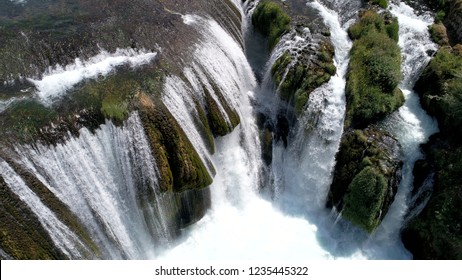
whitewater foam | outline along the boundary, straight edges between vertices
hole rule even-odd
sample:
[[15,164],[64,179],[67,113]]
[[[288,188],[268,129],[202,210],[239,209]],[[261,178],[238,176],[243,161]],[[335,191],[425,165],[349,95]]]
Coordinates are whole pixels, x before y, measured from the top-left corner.
[[37,90],[37,95],[41,102],[47,105],[51,105],[54,101],[58,99],[74,86],[85,79],[93,79],[99,76],[106,76],[115,70],[118,66],[127,65],[133,68],[150,63],[154,59],[157,54],[156,52],[148,52],[144,50],[124,49],[117,49],[113,54],[103,50],[97,55],[86,60],[76,58],[74,63],[65,66],[57,65],[46,72],[41,79],[28,78],[27,80],[36,86]]

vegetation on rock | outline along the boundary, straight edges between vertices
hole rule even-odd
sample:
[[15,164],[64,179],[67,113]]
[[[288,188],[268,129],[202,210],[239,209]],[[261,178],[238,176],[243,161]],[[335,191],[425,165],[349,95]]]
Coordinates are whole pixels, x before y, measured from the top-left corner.
[[354,41],[350,56],[350,62],[347,77],[346,93],[347,101],[347,109],[345,123],[345,127],[351,127],[360,128],[379,120],[400,107],[404,102],[404,97],[398,86],[401,79],[401,54],[400,49],[397,44],[398,32],[396,19],[392,18],[388,15],[380,15],[373,11],[368,10],[362,13],[360,20],[348,30],[350,36]]
[[279,3],[268,0],[264,0],[259,2],[252,16],[252,22],[256,29],[264,35],[268,37],[269,50],[272,50],[276,45],[279,41],[280,37],[285,33],[289,31],[290,27],[291,18],[282,8]]
[[380,223],[382,216],[382,208],[387,192],[387,182],[382,173],[373,167],[367,166],[358,173],[353,179],[348,188],[347,194],[344,198],[344,203],[342,216],[357,225],[371,233]]
[[[462,42],[462,0],[426,0],[436,11],[435,18],[435,24],[443,24],[448,31],[447,33],[454,43]],[[430,28],[430,32],[434,33],[433,32]],[[437,39],[435,42],[439,43]],[[441,29],[441,27],[438,28]]]
[[[433,193],[427,205],[419,215],[411,220],[402,233],[403,244],[413,253],[415,259],[462,259],[462,216],[459,210],[462,206],[462,181],[460,175],[462,171],[462,149],[460,132],[462,128],[462,53],[459,46],[446,46],[441,48],[426,68],[416,84],[415,89],[421,96],[422,107],[430,114],[435,117],[438,121],[441,132],[437,137],[433,137],[425,147],[428,168],[434,169],[434,180]],[[420,180],[415,183],[414,188],[418,188]]]
[[436,43],[442,46],[450,44],[449,43],[449,39],[448,37],[446,28],[443,23],[435,23],[429,26],[429,30],[432,40]]
[[271,71],[274,81],[278,88],[281,98],[288,102],[293,102],[296,114],[301,112],[309,98],[309,94],[314,90],[329,80],[331,76],[336,73],[336,68],[333,63],[334,48],[328,43],[322,43],[314,59],[309,61],[309,65],[304,59],[297,58],[295,61],[287,50],[281,57],[280,56],[272,66]]
[[190,189],[203,188],[211,184],[212,180],[204,164],[187,137],[174,118],[162,102],[156,100],[152,100],[149,96],[141,93],[139,96],[142,106],[140,114],[146,132],[161,175],[161,187],[164,191],[171,190],[178,192]]
[[375,4],[385,9],[388,8],[388,0],[369,0],[367,1],[373,4]]
[[327,207],[335,206],[338,211],[342,211],[343,216],[358,226],[369,232],[373,231],[384,217],[392,201],[400,181],[401,163],[398,157],[399,145],[397,141],[386,132],[373,127],[362,130],[356,130],[345,133],[341,140],[339,152],[336,158],[337,162],[334,173],[333,180],[328,196]]
[[423,108],[437,119],[441,130],[455,142],[460,142],[462,139],[460,131],[462,131],[462,54],[458,53],[457,50],[450,47],[442,47],[426,68],[415,86],[416,91],[421,95],[421,101]]
[[403,244],[413,253],[414,259],[462,259],[462,213],[460,210],[462,207],[462,180],[460,174],[462,174],[462,147],[457,148],[451,147],[442,147],[432,148],[427,155],[434,164],[436,170],[433,193],[431,198],[424,210],[405,227],[402,233]]
[[0,205],[0,247],[11,257],[15,259],[63,259],[66,257],[56,249],[53,242],[45,230],[41,225],[37,217],[19,197],[11,191],[2,177],[0,175],[0,194],[2,199]]

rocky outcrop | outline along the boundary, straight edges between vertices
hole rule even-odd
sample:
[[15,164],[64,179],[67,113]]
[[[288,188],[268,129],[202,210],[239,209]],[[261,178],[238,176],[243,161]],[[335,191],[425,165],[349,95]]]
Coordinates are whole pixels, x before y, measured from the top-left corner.
[[401,52],[397,43],[398,39],[398,26],[397,19],[387,13],[379,14],[372,10],[366,10],[361,13],[359,21],[348,29],[350,39],[354,40],[352,49],[350,55],[350,62],[347,77],[346,92],[347,106],[346,110],[345,127],[363,128],[372,123],[382,119],[389,114],[397,109],[404,104],[404,97],[398,86],[401,79]]
[[[428,144],[425,145],[424,150],[426,153],[426,162],[430,170],[426,176],[434,174],[433,179],[433,190],[430,198],[426,206],[417,216],[412,218],[404,228],[401,234],[404,245],[413,255],[414,259],[462,259],[462,215],[460,211],[462,204],[462,180],[459,178],[462,171],[462,148],[448,143],[443,135],[433,136]],[[422,187],[419,180],[414,180],[414,189],[417,190]],[[417,197],[417,201],[422,201],[422,198]],[[413,207],[418,207],[421,205],[417,204]],[[411,208],[411,212],[416,210]],[[423,192],[422,196],[427,195]]]
[[262,0],[257,6],[252,16],[252,22],[256,29],[264,35],[268,37],[268,46],[271,51],[279,41],[281,36],[285,33],[290,32],[290,25],[291,19],[289,15],[284,11],[280,4],[274,1]]
[[460,133],[462,122],[460,96],[462,85],[462,55],[459,51],[459,47],[452,48],[448,46],[441,48],[426,68],[416,84],[415,89],[421,96],[422,107],[430,114],[437,119],[441,131],[439,135],[433,137],[424,147],[426,155],[425,163],[416,164],[414,171],[416,175],[414,183],[415,194],[426,180],[421,171],[426,170],[427,174],[434,174],[433,183],[433,192],[425,208],[416,216],[412,218],[402,231],[402,239],[405,246],[412,252],[415,259],[462,259],[462,215],[459,210],[462,206],[462,183],[460,176],[462,169],[462,150]]
[[325,41],[318,46],[313,48],[305,48],[301,51],[294,53],[287,51],[274,63],[271,70],[275,84],[279,86],[279,92],[281,99],[293,105],[296,115],[300,114],[308,100],[309,96],[312,91],[328,81],[332,75],[336,74],[336,68],[333,63],[334,50],[332,46],[329,42]]
[[[336,73],[336,68],[333,63],[334,50],[329,38],[329,33],[326,26],[313,15],[313,11],[305,11],[300,9],[307,9],[306,5],[300,5],[299,1],[288,1],[282,4],[277,1],[273,1],[265,0],[260,2],[256,8],[252,18],[254,27],[269,39],[269,48],[272,50],[284,34],[286,40],[295,42],[302,39],[304,43],[293,43],[293,48],[289,48],[281,54],[271,67],[271,73],[275,84],[282,100],[286,101],[290,108],[297,116],[301,113],[312,91],[323,84],[329,81],[330,77]],[[287,119],[292,119],[292,116],[286,116]]]
[[0,223],[1,227],[0,242],[0,248],[12,258],[17,259],[63,259],[66,257],[56,249],[50,237],[40,223],[37,217],[27,206],[6,184],[3,178],[0,175],[0,193],[1,197],[0,204]]
[[398,38],[398,22],[388,12],[378,13],[373,8],[360,12],[360,20],[350,27],[348,31],[350,37],[353,41],[347,78],[346,91],[346,114],[344,127],[348,130],[342,137],[339,150],[336,156],[336,164],[332,182],[328,195],[326,206],[330,208],[335,207],[338,212],[342,213],[342,217],[368,232],[373,232],[385,216],[393,200],[401,179],[401,162],[399,153],[400,147],[398,141],[385,131],[373,126],[376,122],[384,118],[401,106],[404,102],[403,94],[397,86],[401,78],[401,53],[397,44]]
[[415,85],[415,89],[421,97],[421,104],[424,109],[437,119],[443,133],[456,142],[460,142],[462,139],[460,132],[462,128],[462,115],[460,111],[462,104],[459,98],[462,86],[462,55],[458,52],[457,48],[452,48],[448,46],[441,48],[426,68]]
[[401,162],[399,156],[400,147],[396,139],[383,130],[373,127],[362,130],[353,130],[344,134],[341,141],[332,183],[327,200],[327,206],[336,208],[338,212],[341,212],[343,217],[367,231],[372,232],[379,224],[387,212],[392,202],[401,178]]

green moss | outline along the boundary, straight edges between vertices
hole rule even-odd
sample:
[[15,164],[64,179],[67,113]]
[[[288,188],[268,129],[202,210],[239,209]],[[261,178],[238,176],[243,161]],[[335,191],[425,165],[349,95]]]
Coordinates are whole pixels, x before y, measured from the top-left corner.
[[447,45],[449,45],[449,41],[446,28],[443,23],[436,23],[429,26],[429,32],[433,41],[438,44],[442,46]]
[[206,106],[206,113],[211,130],[214,136],[223,136],[233,131],[234,128],[240,123],[240,119],[237,113],[228,103],[217,86],[213,86],[215,96],[217,97],[219,102],[226,114],[226,119],[219,107],[216,101],[206,87],[204,87],[204,95]]
[[388,8],[388,1],[386,0],[370,0],[368,1],[379,6],[385,9]]
[[20,101],[14,104],[2,113],[0,113],[0,122],[2,129],[0,133],[2,134],[4,138],[9,137],[22,141],[28,141],[31,139],[35,139],[41,133],[39,129],[53,121],[58,117],[58,113],[54,109],[47,107],[35,100],[23,100],[25,101]]
[[120,123],[128,117],[129,109],[129,104],[131,100],[135,95],[139,88],[139,85],[136,78],[132,77],[131,74],[121,74],[110,76],[103,80],[90,82],[84,89],[90,96],[93,96],[101,100],[101,113],[108,119],[114,120]]
[[309,97],[306,91],[301,90],[297,90],[297,91],[295,94],[295,101],[294,108],[296,113],[299,114],[301,113],[305,105],[309,98]]
[[404,102],[404,97],[401,92],[397,87],[401,79],[401,51],[393,37],[395,33],[389,30],[394,29],[394,20],[387,25],[381,15],[371,11],[365,11],[361,17],[359,22],[353,25],[349,30],[350,37],[355,40],[350,55],[350,62],[347,77],[347,89],[346,93],[347,99],[347,110],[345,122],[345,127],[364,127],[373,122],[379,120],[400,107]]
[[259,2],[252,16],[252,22],[256,29],[264,35],[268,37],[269,50],[272,50],[278,42],[280,38],[284,33],[288,32],[290,28],[290,24],[291,20],[288,14],[286,14],[282,8],[278,3],[266,0]]
[[423,106],[431,115],[435,116],[438,121],[441,130],[455,142],[462,140],[459,132],[462,128],[462,54],[459,54],[456,48],[442,47],[426,68],[416,84],[415,89],[422,97],[421,101]]
[[383,175],[375,168],[368,166],[355,176],[351,183],[348,187],[348,191],[344,199],[344,205],[342,215],[358,226],[369,232],[371,232],[377,227],[381,220],[381,211],[387,190],[387,182]]
[[53,242],[45,230],[40,223],[37,216],[33,213],[25,203],[21,201],[19,197],[9,189],[1,175],[0,178],[0,247],[10,256],[15,259],[63,259],[66,257],[56,249]]
[[444,19],[446,16],[446,14],[444,10],[439,10],[435,15],[435,23],[441,23]]
[[428,204],[422,212],[406,226],[402,234],[404,244],[413,254],[415,259],[441,259],[445,260],[449,259],[458,260],[462,259],[462,213],[460,210],[462,207],[462,180],[460,175],[462,171],[462,148],[456,148],[452,147],[449,149],[432,149],[430,157],[435,160],[436,173],[433,194]]
[[152,99],[148,96],[144,94],[139,94],[141,109],[140,115],[146,132],[161,175],[161,187],[164,191],[171,190],[177,192],[181,192],[190,189],[204,188],[212,183],[212,179],[205,166],[189,140],[166,107],[160,100]]
[[397,149],[398,145],[397,141],[386,132],[373,127],[370,127],[364,130],[356,130],[345,133],[341,140],[339,151],[336,157],[336,166],[334,172],[333,180],[329,192],[327,206],[331,207],[335,206],[338,211],[342,211],[343,217],[369,232],[374,230],[386,213],[399,183],[399,177],[400,163],[393,151]]
[[281,99],[282,99],[288,102],[292,102],[296,113],[300,114],[309,98],[309,96],[312,91],[326,82],[329,81],[330,77],[336,73],[336,68],[333,63],[333,59],[334,51],[331,45],[323,42],[320,46],[318,56],[319,63],[307,66],[300,60],[292,64],[292,58],[288,51],[284,52],[274,63],[271,70],[273,79],[278,88]]
[[209,151],[212,155],[215,151],[215,147],[213,135],[206,114],[198,102],[195,99],[195,105],[197,113],[198,111],[199,120],[200,124],[198,125],[205,140],[205,142]]
[[71,212],[69,208],[62,202],[39,180],[31,173],[12,161],[6,160],[9,164],[21,177],[29,187],[40,199],[48,208],[52,210],[59,219],[61,221],[69,227],[73,232],[79,236],[87,248],[79,248],[79,251],[83,252],[87,258],[92,258],[100,256],[100,253],[98,248],[85,228],[75,214]]

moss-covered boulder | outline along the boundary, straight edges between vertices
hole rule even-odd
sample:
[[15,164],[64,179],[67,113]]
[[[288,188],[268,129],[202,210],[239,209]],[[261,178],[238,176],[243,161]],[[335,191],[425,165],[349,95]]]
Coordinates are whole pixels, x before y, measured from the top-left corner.
[[462,174],[462,147],[449,146],[440,139],[436,139],[427,151],[427,160],[431,162],[435,169],[434,186],[432,195],[428,203],[421,213],[410,221],[404,228],[402,232],[402,239],[405,246],[413,255],[414,259],[462,259],[462,213],[460,210],[462,207],[462,180],[460,174]]
[[398,34],[397,20],[387,13],[379,14],[371,10],[367,10],[362,13],[359,21],[348,30],[349,35],[354,42],[350,55],[350,62],[347,76],[346,95],[347,103],[345,123],[345,127],[362,128],[370,124],[383,118],[400,107],[404,102],[404,97],[398,86],[401,79],[401,51],[397,44]]
[[442,47],[426,68],[416,84],[414,89],[420,94],[422,107],[437,119],[441,130],[444,133],[451,139],[458,142],[462,140],[461,132],[462,126],[462,54],[450,47]]
[[226,116],[224,116],[220,109],[216,100],[212,97],[210,92],[204,87],[205,110],[207,117],[209,126],[211,131],[214,136],[223,136],[233,131],[233,130],[240,122],[240,118],[236,110],[231,107],[223,96],[221,92],[218,87],[214,86],[214,92],[217,97],[220,104],[225,112]]
[[377,227],[387,212],[392,202],[401,178],[401,162],[399,158],[399,145],[396,139],[383,130],[374,127],[370,127],[364,130],[353,130],[346,133],[342,137],[339,151],[336,157],[337,163],[334,172],[333,181],[329,191],[327,203],[327,207],[336,207],[337,211],[341,212],[343,217],[366,231],[371,232]]
[[432,40],[436,43],[442,46],[444,46],[449,44],[449,39],[448,37],[446,28],[444,24],[440,22],[441,23],[435,23],[429,26],[429,30]]
[[336,68],[333,63],[334,49],[330,42],[326,40],[317,46],[315,51],[307,49],[296,53],[284,52],[276,61],[272,66],[271,71],[274,81],[277,86],[281,99],[291,103],[294,107],[296,114],[301,112],[309,98],[309,96],[312,91],[328,81],[332,75],[336,74]]
[[[419,163],[414,170],[417,175],[420,170],[429,170],[434,173],[433,192],[425,208],[405,226],[402,232],[402,239],[404,244],[413,254],[415,259],[462,259],[462,216],[460,210],[462,206],[462,181],[460,175],[462,171],[462,146],[461,141],[462,109],[462,55],[457,47],[446,46],[441,48],[426,68],[416,84],[415,89],[420,95],[423,108],[431,115],[437,119],[441,132],[438,136],[432,137],[429,143],[423,147],[426,154],[425,164]],[[421,176],[417,176],[415,181],[414,188],[418,189],[422,181]]]
[[281,6],[280,2],[273,1],[269,0],[264,0],[259,2],[252,16],[252,22],[255,28],[264,35],[268,37],[268,46],[271,51],[274,48],[282,35],[290,30],[290,25],[291,19],[289,15],[285,12]]

